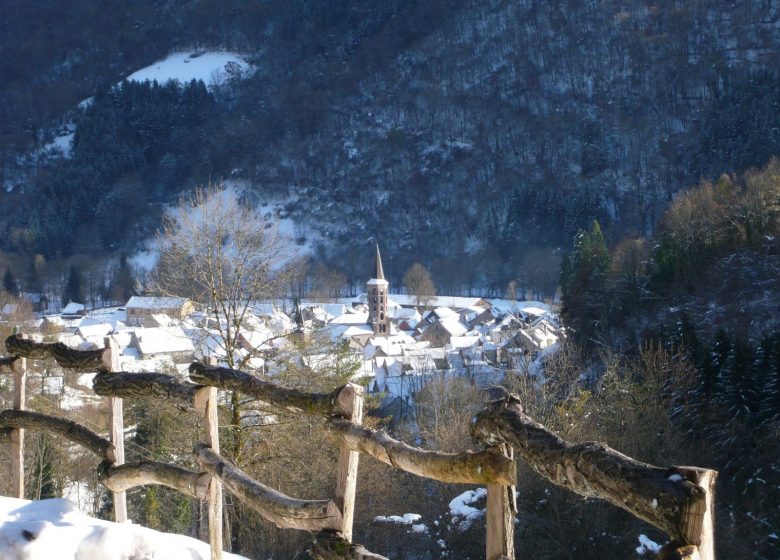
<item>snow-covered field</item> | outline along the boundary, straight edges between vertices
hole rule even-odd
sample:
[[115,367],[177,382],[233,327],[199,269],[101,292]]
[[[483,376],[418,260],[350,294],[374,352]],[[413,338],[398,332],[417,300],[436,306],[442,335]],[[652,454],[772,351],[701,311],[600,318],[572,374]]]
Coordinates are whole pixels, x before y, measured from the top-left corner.
[[[97,519],[80,514],[73,503],[65,499],[56,499],[32,501],[0,497],[0,560],[210,560],[210,552],[208,544],[186,536],[158,532],[132,523],[116,523]],[[224,552],[223,557],[227,560],[247,560],[241,556]]]
[[179,52],[172,53],[165,58],[135,72],[127,77],[127,81],[151,81],[155,80],[162,84],[172,79],[184,83],[194,80],[201,80],[207,85],[223,83],[229,76],[228,67],[238,72],[235,77],[241,77],[251,72],[251,66],[244,60],[240,54],[231,52],[205,52],[193,53]]

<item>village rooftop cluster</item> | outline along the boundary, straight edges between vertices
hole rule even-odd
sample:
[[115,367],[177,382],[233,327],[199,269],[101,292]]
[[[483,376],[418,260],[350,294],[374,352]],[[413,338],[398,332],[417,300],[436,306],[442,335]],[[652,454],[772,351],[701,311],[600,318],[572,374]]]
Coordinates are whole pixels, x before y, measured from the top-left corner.
[[[344,351],[355,366],[353,378],[366,381],[369,392],[381,395],[383,406],[396,417],[405,417],[414,407],[414,395],[436,376],[462,376],[483,387],[500,382],[508,369],[532,375],[538,372],[538,360],[555,349],[565,333],[551,309],[545,303],[468,297],[430,296],[422,304],[414,295],[390,294],[377,247],[375,275],[366,284],[366,291],[358,296],[326,302],[251,302],[242,321],[232,362],[261,376],[274,377],[287,362],[276,358],[281,355],[289,359],[293,335],[316,338]],[[225,345],[215,321],[219,320],[186,298],[134,296],[124,306],[87,311],[83,304],[70,302],[58,315],[41,315],[35,322],[36,332],[56,332],[57,340],[79,349],[103,348],[112,336],[121,351],[119,363],[122,371],[175,371],[184,377],[191,361],[212,358],[226,365]],[[303,367],[329,366],[331,358],[326,350],[296,357]],[[46,384],[50,391],[59,391],[63,386],[49,380]]]

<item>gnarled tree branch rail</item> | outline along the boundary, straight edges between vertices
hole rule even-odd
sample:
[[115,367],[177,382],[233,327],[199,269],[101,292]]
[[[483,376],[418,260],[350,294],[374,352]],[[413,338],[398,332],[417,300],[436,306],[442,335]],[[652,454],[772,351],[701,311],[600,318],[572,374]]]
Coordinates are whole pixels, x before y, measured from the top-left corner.
[[98,466],[98,480],[107,488],[113,492],[122,492],[138,486],[153,484],[166,486],[198,499],[207,499],[211,475],[205,472],[196,472],[160,462],[148,461],[142,461],[115,466],[105,461]]
[[0,357],[0,368],[4,366],[11,366],[20,358],[17,356],[2,356],[4,357]]
[[[702,518],[706,515],[704,505],[708,492],[693,479],[686,468],[661,468],[634,460],[598,442],[573,444],[562,439],[525,414],[518,399],[507,393],[505,397],[492,403],[472,419],[472,434],[476,440],[488,445],[507,443],[512,445],[520,457],[539,473],[550,481],[583,496],[604,499],[667,533],[683,544],[700,545],[690,533],[689,528],[692,511]],[[699,469],[707,473],[715,472]]]
[[83,426],[72,421],[65,419],[29,411],[15,410],[3,410],[0,414],[0,428],[15,428],[28,429],[58,434],[75,443],[79,444],[110,463],[115,463],[114,447],[112,443]]
[[225,488],[257,512],[264,518],[280,528],[296,529],[309,531],[338,530],[341,524],[341,513],[333,500],[300,500],[289,497],[256,481],[236,467],[228,463],[205,444],[200,443],[195,446],[193,451],[196,462],[210,474],[220,479]]
[[[98,371],[93,386],[98,395],[120,398],[152,396],[171,401],[179,407],[204,413],[203,386],[237,391],[286,411],[324,417],[327,431],[349,450],[364,453],[403,471],[444,482],[486,484],[490,488],[511,488],[517,481],[512,459],[496,449],[510,444],[520,458],[553,483],[581,495],[604,499],[666,532],[673,540],[662,549],[661,558],[714,560],[713,522],[715,471],[693,467],[662,468],[634,460],[598,442],[568,443],[526,414],[517,398],[503,390],[503,397],[489,405],[472,419],[472,438],[489,448],[483,452],[447,453],[428,451],[410,446],[383,433],[349,422],[355,392],[345,385],[327,393],[311,393],[283,387],[241,371],[198,363],[189,366],[191,383],[160,373],[107,372],[111,349],[84,351],[72,349],[60,343],[36,343],[15,334],[6,340],[7,350],[16,356],[0,358],[0,366],[14,365],[18,357],[39,359],[51,356],[64,367],[78,371]],[[196,444],[193,454],[205,473],[149,461],[117,466],[113,443],[72,421],[22,410],[0,411],[0,442],[14,441],[24,428],[56,433],[91,450],[104,460],[99,469],[99,479],[108,488],[117,493],[142,484],[162,484],[203,500],[215,476],[229,491],[277,527],[319,532],[314,545],[307,553],[314,560],[383,559],[350,542],[340,532],[345,518],[333,500],[297,500],[261,484],[227,462],[205,444]]]
[[79,372],[91,372],[103,369],[103,356],[106,349],[92,350],[80,350],[71,348],[61,342],[53,343],[39,343],[29,339],[24,339],[20,334],[9,336],[5,342],[7,351],[15,356],[33,359],[44,359],[52,357],[64,368]]
[[169,400],[178,407],[185,410],[194,410],[195,395],[202,386],[187,382],[170,375],[160,373],[148,372],[139,373],[131,372],[107,372],[103,371],[93,378],[93,388],[96,394],[102,396],[124,398],[158,397]]
[[302,412],[310,415],[327,416],[341,413],[339,397],[343,387],[338,388],[330,393],[312,393],[283,387],[268,381],[260,379],[248,373],[223,367],[206,365],[195,361],[189,367],[190,379],[196,383],[228,390],[237,391],[291,412]]
[[493,484],[516,485],[515,463],[500,453],[489,450],[478,452],[447,453],[424,450],[394,439],[383,432],[363,427],[339,418],[331,418],[326,423],[326,429],[334,436],[345,442],[350,449],[364,453],[398,469],[423,477],[449,483]]

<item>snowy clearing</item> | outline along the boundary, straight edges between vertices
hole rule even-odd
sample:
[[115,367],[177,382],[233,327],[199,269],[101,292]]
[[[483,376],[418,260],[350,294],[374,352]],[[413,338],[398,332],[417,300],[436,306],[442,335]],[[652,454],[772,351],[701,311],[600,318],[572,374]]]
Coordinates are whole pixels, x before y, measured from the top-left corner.
[[[163,533],[130,523],[116,523],[97,519],[80,514],[73,503],[65,499],[32,501],[1,497],[0,502],[0,560],[52,560],[123,560],[138,559],[151,560],[208,560],[210,556],[209,546],[201,541],[181,535]],[[223,552],[225,560],[247,560],[243,557]]]
[[201,80],[208,85],[224,83],[229,76],[226,65],[230,65],[237,74],[233,74],[239,78],[252,72],[252,67],[244,60],[240,54],[231,52],[213,52],[191,53],[173,53],[149,66],[135,72],[125,79],[129,81],[156,81],[163,84],[169,80],[176,80],[183,83],[193,80]]

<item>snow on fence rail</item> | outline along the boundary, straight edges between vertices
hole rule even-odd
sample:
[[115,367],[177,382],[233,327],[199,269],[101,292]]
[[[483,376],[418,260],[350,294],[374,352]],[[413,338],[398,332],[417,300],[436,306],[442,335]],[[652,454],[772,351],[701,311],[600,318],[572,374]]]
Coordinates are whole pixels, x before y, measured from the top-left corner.
[[[329,393],[313,393],[286,388],[237,370],[195,362],[189,367],[191,383],[162,373],[132,373],[116,371],[117,349],[108,337],[105,350],[80,351],[61,344],[36,343],[18,334],[5,340],[9,356],[0,358],[0,372],[9,367],[15,378],[14,409],[0,412],[0,442],[12,443],[14,494],[23,498],[23,445],[25,428],[55,432],[87,448],[103,459],[99,467],[99,480],[118,497],[133,486],[162,484],[208,502],[212,559],[220,558],[222,547],[221,524],[222,486],[277,527],[307,530],[318,533],[307,557],[311,559],[383,559],[351,541],[359,453],[365,453],[400,470],[440,481],[487,484],[486,560],[513,560],[516,472],[515,453],[548,480],[583,496],[604,499],[666,532],[671,537],[658,558],[715,560],[713,530],[715,471],[693,467],[658,467],[634,460],[598,442],[574,444],[563,440],[525,414],[518,399],[505,391],[472,419],[472,437],[485,448],[482,452],[444,453],[414,448],[383,433],[362,426],[363,388],[349,383]],[[148,460],[123,465],[121,428],[112,430],[117,436],[110,441],[70,420],[24,411],[26,358],[39,359],[52,356],[63,367],[80,371],[98,371],[93,384],[96,393],[114,400],[114,416],[121,427],[121,398],[160,397],[181,408],[194,410],[205,416],[208,443],[197,444],[192,452],[203,473]],[[323,417],[328,434],[341,447],[335,496],[332,500],[296,500],[262,484],[220,457],[217,429],[216,398],[217,389],[239,391],[287,411]],[[114,510],[118,520],[126,512]]]

